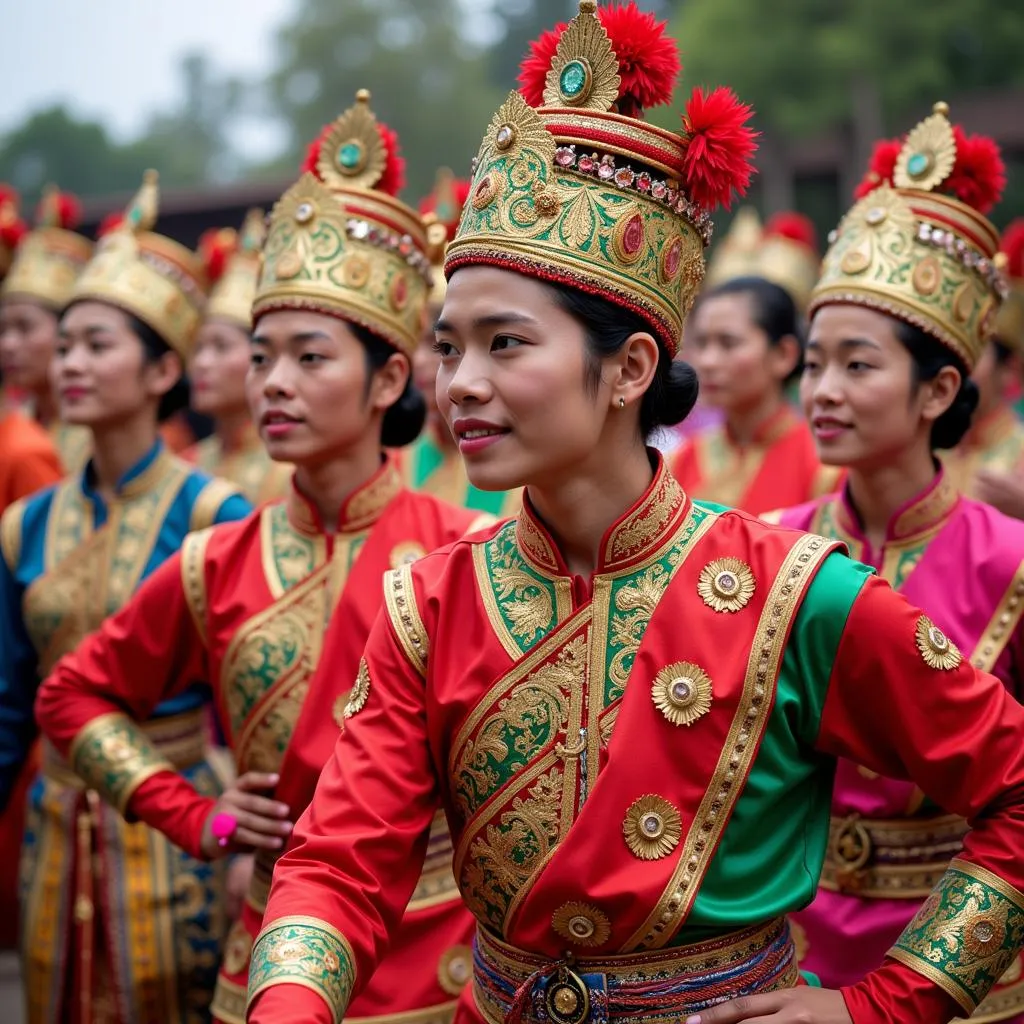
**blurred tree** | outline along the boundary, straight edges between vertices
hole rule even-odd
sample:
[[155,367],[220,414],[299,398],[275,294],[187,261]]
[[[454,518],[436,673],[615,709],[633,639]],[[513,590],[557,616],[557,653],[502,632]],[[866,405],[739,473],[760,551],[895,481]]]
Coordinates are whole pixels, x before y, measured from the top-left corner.
[[428,6],[417,0],[300,0],[295,18],[278,33],[279,63],[269,82],[270,105],[290,129],[290,167],[299,167],[308,145],[330,121],[351,104],[358,88],[370,88],[374,113],[398,133],[407,162],[407,198],[415,200],[430,189],[438,166],[447,165],[464,176],[502,93],[488,83],[487,65],[479,50],[463,40],[459,30],[464,13],[457,0],[433,0]]

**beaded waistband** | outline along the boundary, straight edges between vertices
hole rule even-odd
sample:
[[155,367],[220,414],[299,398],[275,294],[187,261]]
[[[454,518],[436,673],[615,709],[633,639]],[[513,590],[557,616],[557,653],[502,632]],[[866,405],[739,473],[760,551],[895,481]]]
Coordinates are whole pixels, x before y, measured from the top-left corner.
[[706,942],[645,953],[554,961],[510,947],[479,929],[474,944],[474,998],[485,1020],[492,1024],[601,1024],[627,1020],[649,1024],[670,1024],[730,998],[797,986],[799,979],[792,939],[784,918],[720,937]]
[[[206,707],[191,710],[141,723],[137,725],[163,757],[179,770],[191,767],[204,759],[209,749],[210,737]],[[49,741],[43,741],[42,773],[46,778],[72,788],[85,790],[85,783],[70,767]]]
[[927,897],[938,883],[952,858],[960,852],[968,827],[965,820],[953,814],[923,819],[865,819],[852,815],[846,818],[831,818],[829,843],[820,884],[823,889],[874,898],[918,900]]

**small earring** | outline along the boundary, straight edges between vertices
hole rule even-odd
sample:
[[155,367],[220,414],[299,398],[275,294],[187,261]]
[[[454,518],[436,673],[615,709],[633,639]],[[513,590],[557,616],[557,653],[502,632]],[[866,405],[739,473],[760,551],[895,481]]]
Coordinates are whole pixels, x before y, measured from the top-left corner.
[[620,410],[625,408],[626,403],[624,397],[620,395],[619,400],[619,406]]

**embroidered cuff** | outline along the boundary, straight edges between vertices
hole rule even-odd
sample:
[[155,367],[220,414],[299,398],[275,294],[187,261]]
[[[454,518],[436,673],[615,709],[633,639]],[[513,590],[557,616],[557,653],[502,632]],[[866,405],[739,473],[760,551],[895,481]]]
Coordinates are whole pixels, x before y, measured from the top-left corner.
[[888,955],[928,978],[959,1002],[969,1017],[992,987],[1007,970],[1024,943],[1024,896],[998,876],[977,865],[958,858],[952,861],[946,873]]
[[342,1020],[350,1000],[355,979],[354,957],[348,943],[340,933],[329,924],[314,917],[292,916],[275,920],[261,932],[253,949],[249,974],[248,997],[249,1005],[265,989],[278,984],[295,984],[311,989],[320,995],[331,1010],[335,1024]]
[[71,766],[88,787],[97,791],[124,816],[131,796],[144,781],[161,771],[176,771],[174,767],[158,750],[134,721],[122,713],[112,713],[99,716],[91,721],[78,733],[70,747],[68,758]]

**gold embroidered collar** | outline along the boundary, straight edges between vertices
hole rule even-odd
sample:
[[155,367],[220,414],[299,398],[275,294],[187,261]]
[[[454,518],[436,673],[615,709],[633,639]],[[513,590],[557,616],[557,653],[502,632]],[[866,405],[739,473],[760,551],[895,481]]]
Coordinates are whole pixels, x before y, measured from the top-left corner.
[[[642,562],[655,552],[685,514],[690,501],[668,470],[661,454],[653,449],[647,449],[655,469],[653,481],[639,500],[608,528],[602,540],[595,574],[620,572]],[[530,503],[528,489],[524,494],[523,507],[516,524],[517,542],[525,558],[540,572],[555,576],[570,576],[569,571],[554,540]]]
[[[960,496],[945,471],[939,468],[933,480],[926,489],[902,506],[891,518],[887,528],[885,544],[909,542],[922,539],[938,531],[949,520],[960,500]],[[864,539],[863,530],[851,500],[848,482],[836,499],[837,517],[840,527],[852,537],[860,540]]]
[[[342,506],[336,526],[337,534],[358,532],[373,525],[403,488],[401,473],[393,457],[385,456],[378,471],[365,483],[350,494]],[[298,489],[294,478],[286,496],[288,520],[296,530],[308,536],[322,536],[326,531],[319,513],[314,504]]]
[[[174,469],[177,459],[167,451],[162,440],[158,439],[144,457],[133,466],[120,478],[115,487],[116,500],[132,500],[150,491],[160,481]],[[92,500],[99,500],[95,487],[92,459],[90,458],[80,476],[81,487],[84,494]]]

